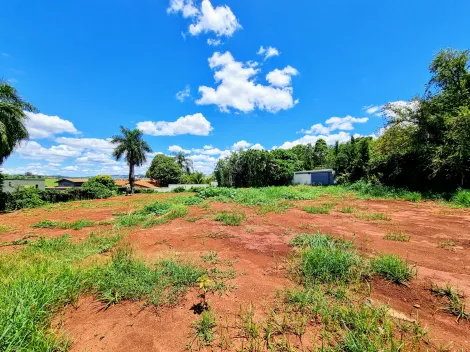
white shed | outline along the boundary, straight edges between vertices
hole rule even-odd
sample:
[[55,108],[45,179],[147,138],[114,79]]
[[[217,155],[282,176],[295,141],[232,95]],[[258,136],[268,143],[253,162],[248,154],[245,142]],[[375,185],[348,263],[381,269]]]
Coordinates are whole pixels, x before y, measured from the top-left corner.
[[298,184],[317,185],[330,185],[334,184],[334,171],[331,169],[325,169],[321,170],[310,170],[295,172],[294,174],[293,183],[294,185]]

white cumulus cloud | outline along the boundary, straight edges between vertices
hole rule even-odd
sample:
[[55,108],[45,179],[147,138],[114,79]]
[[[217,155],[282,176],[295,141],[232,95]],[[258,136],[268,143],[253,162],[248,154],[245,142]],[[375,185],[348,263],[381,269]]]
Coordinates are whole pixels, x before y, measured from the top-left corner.
[[60,162],[68,158],[73,157],[78,157],[81,153],[81,149],[70,146],[64,145],[58,145],[47,148],[42,147],[40,144],[34,141],[28,141],[22,144],[14,151],[18,154],[20,158],[27,159],[40,160],[44,160],[52,162]]
[[223,54],[216,52],[209,59],[209,67],[215,71],[214,77],[215,81],[220,84],[215,88],[204,86],[199,86],[199,91],[202,96],[196,103],[202,105],[216,104],[220,110],[227,112],[231,108],[245,112],[253,111],[256,108],[274,113],[280,110],[286,110],[292,108],[298,101],[293,99],[293,89],[291,86],[277,87],[270,85],[264,85],[254,82],[259,71],[252,62],[244,63],[236,61],[229,51]]
[[244,140],[242,140],[233,144],[231,149],[235,151],[237,151],[241,149],[246,149],[252,145],[252,144]]
[[271,57],[280,55],[279,51],[275,48],[270,46],[268,48],[264,48],[262,45],[256,54],[264,56],[264,60],[266,60]]
[[366,117],[362,118],[356,118],[348,115],[342,118],[340,117],[332,117],[325,121],[326,127],[322,124],[317,124],[313,125],[310,129],[306,130],[303,129],[301,132],[307,134],[313,135],[318,134],[328,134],[332,131],[337,130],[354,130],[353,124],[360,123],[360,124],[365,123],[370,119]]
[[196,35],[203,33],[213,32],[218,37],[224,36],[231,37],[235,31],[241,28],[241,26],[237,18],[232,11],[229,6],[220,6],[214,7],[209,0],[203,0],[198,8],[195,4],[193,0],[171,0],[169,8],[167,10],[168,13],[179,13],[181,12],[184,18],[191,18],[193,22],[189,27],[189,34]]
[[170,151],[172,153],[177,153],[182,152],[187,153],[191,153],[191,150],[187,150],[177,145],[171,145],[173,146],[169,146],[168,151]]
[[40,113],[34,113],[26,111],[25,112],[27,119],[25,124],[28,131],[31,139],[39,139],[50,138],[58,134],[66,133],[75,134],[79,134],[79,131],[74,127],[73,123],[67,120],[62,119],[57,116],[51,116]]
[[159,121],[155,122],[151,121],[146,121],[137,123],[137,128],[147,134],[155,136],[170,136],[186,134],[205,136],[209,135],[213,128],[208,120],[200,113],[199,113],[178,118],[175,122]]
[[291,77],[294,76],[298,75],[298,71],[294,68],[290,66],[288,66],[281,70],[277,69],[276,69],[270,72],[266,75],[266,80],[273,86],[280,87],[284,88],[282,87],[290,86],[291,84]]
[[259,143],[252,145],[250,148],[250,149],[255,150],[262,150],[266,149],[260,144]]

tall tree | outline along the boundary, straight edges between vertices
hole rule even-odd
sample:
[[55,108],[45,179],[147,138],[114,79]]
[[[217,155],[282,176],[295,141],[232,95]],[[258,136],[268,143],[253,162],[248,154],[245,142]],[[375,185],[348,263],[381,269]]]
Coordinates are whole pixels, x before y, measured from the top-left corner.
[[327,161],[328,151],[328,146],[325,140],[320,138],[316,141],[314,150],[315,160],[315,165],[316,167],[325,165],[326,161]]
[[146,161],[146,157],[145,153],[149,153],[152,152],[151,148],[143,138],[143,132],[137,129],[130,130],[122,126],[120,126],[121,135],[116,135],[111,138],[111,143],[116,145],[112,155],[119,161],[124,156],[126,161],[129,166],[129,183],[131,188],[131,192],[133,193],[135,180],[135,166],[142,166]]
[[18,143],[29,137],[25,124],[27,117],[24,111],[35,112],[38,110],[33,105],[23,100],[15,88],[4,82],[0,81],[0,165],[11,154]]
[[176,163],[180,168],[183,173],[188,174],[188,175],[192,173],[193,169],[193,162],[187,155],[187,154],[182,151],[176,153],[174,159]]

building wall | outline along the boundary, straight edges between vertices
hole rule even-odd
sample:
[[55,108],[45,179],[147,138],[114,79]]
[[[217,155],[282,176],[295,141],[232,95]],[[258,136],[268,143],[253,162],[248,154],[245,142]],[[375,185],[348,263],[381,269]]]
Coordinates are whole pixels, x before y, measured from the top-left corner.
[[330,185],[334,184],[334,177],[332,171],[325,171],[321,172],[310,172],[294,173],[293,184],[298,184],[319,185]]
[[3,181],[3,185],[2,190],[3,192],[10,193],[14,191],[19,187],[28,187],[37,188],[43,190],[45,190],[45,180],[28,179],[24,180],[9,180],[7,179]]
[[311,184],[311,174],[309,173],[304,173],[300,174],[294,174],[293,183],[294,185],[301,184]]

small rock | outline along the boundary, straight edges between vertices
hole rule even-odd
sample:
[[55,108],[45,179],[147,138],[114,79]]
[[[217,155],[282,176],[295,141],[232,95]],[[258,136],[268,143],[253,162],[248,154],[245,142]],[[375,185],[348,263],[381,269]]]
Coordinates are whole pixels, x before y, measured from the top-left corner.
[[420,304],[414,304],[413,307],[418,308],[420,308]]

